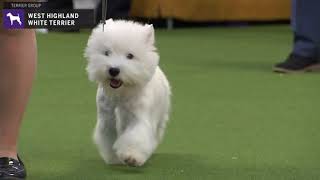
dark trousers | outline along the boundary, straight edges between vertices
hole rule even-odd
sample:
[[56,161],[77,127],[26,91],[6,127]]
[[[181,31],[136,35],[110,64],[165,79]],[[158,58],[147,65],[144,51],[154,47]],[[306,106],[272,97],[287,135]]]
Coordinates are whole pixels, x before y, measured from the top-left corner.
[[292,0],[292,26],[294,33],[294,42],[293,53],[301,56],[315,58],[320,60],[320,0]]

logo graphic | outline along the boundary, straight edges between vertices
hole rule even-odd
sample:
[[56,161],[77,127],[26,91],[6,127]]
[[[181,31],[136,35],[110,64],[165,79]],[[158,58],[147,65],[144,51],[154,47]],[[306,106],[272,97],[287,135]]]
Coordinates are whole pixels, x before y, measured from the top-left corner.
[[24,28],[24,22],[25,14],[24,10],[20,9],[5,9],[2,11],[3,21],[4,28],[9,29],[20,29]]

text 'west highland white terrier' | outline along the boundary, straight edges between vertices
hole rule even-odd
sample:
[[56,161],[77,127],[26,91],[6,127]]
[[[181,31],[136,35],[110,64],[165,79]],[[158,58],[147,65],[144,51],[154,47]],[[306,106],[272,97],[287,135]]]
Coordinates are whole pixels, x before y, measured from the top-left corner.
[[88,42],[85,52],[85,56],[88,61],[87,70],[89,79],[98,83],[98,88],[96,97],[98,118],[94,134],[94,140],[102,157],[107,164],[118,164],[122,163],[132,166],[142,166],[152,154],[162,139],[168,119],[170,104],[170,88],[168,80],[158,65],[159,61],[159,56],[154,45],[154,29],[152,25],[143,25],[135,22],[120,20],[114,21],[112,19],[107,20],[103,32],[101,24],[93,30]]

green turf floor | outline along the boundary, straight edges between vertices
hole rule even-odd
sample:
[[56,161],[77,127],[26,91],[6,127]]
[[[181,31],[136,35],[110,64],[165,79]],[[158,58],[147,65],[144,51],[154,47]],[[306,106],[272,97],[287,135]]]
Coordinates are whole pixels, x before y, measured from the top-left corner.
[[140,180],[149,179],[164,180],[168,179],[223,180],[313,180],[320,179],[320,74],[314,73],[309,74],[281,75],[270,72],[272,65],[286,57],[291,47],[291,32],[289,26],[262,26],[258,27],[187,29],[169,31],[163,30],[156,31],[157,41],[161,56],[161,66],[171,82],[173,93],[172,101],[173,107],[169,125],[164,140],[152,158],[144,167],[134,168],[119,166],[106,166],[99,156],[91,140],[92,131],[96,121],[95,98],[95,85],[88,81],[84,70],[86,63],[82,53],[88,37],[88,32],[69,34],[51,33],[47,35],[38,35],[39,62],[37,76],[33,92],[23,126],[20,141],[20,150],[27,165],[30,180],[56,179],[67,180],[106,180],[117,179]]

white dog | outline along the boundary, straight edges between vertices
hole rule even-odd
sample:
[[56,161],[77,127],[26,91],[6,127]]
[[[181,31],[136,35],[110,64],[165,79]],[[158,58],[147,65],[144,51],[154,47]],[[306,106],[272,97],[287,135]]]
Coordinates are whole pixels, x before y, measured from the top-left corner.
[[103,32],[101,24],[94,29],[88,41],[87,47],[85,51],[85,56],[88,61],[87,70],[89,79],[98,83],[97,98],[96,96],[98,118],[94,134],[94,140],[102,157],[107,164],[126,164],[132,166],[142,166],[152,154],[161,140],[163,136],[168,118],[170,103],[170,87],[165,75],[158,66],[159,58],[154,45],[154,29],[152,25],[143,25],[134,22],[121,20],[115,21],[111,20],[107,20]]
[[19,13],[17,16],[15,16],[11,13],[7,13],[6,16],[10,18],[11,25],[13,25],[13,22],[16,21],[21,25],[22,23],[20,19]]

